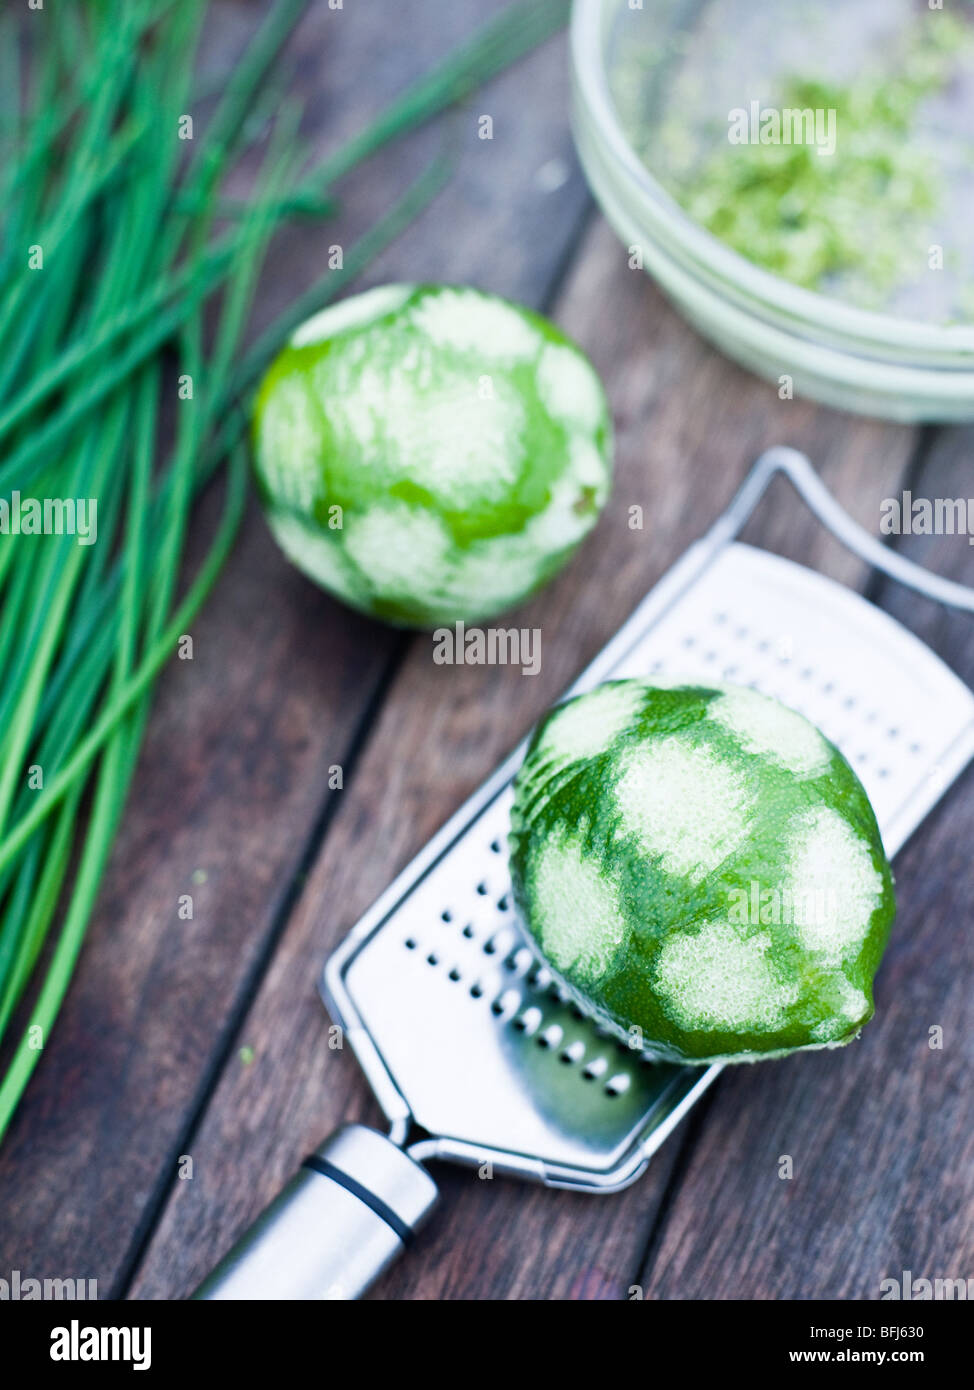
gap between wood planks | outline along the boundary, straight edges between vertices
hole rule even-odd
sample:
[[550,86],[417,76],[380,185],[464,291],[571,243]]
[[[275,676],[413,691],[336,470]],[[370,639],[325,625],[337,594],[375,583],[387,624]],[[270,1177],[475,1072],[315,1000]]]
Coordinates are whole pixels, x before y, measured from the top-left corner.
[[[141,1214],[129,1251],[123,1260],[109,1299],[124,1299],[166,1204],[181,1153],[187,1154],[221,1076],[239,1040],[240,1030],[253,1003],[310,871],[320,852],[339,803],[335,794],[326,790],[293,873],[285,889],[253,967],[245,977],[236,1002],[227,1017],[222,1036],[211,1057],[185,1125],[173,1143],[167,1161],[161,1166],[159,1179]],[[403,634],[385,667],[355,729],[343,762],[343,780],[351,781],[374,722],[405,655],[409,639]]]
[[[110,1298],[125,1299],[164,1210],[180,1154],[188,1152],[220,1078],[238,1042],[241,1029],[272,960],[278,944],[303,889],[307,873],[320,855],[338,803],[334,796],[326,793],[313,827],[260,954],[248,976],[204,1078],[187,1125],[172,1147],[169,1161],[162,1170],[156,1191],[148,1202]],[[421,639],[403,632],[362,717],[343,765],[345,787],[353,784],[356,768],[409,648]],[[578,220],[573,235],[553,269],[538,307],[541,313],[550,313],[578,248],[595,213],[594,203],[588,202]]]
[[[258,958],[247,977],[204,1078],[185,1128],[171,1148],[170,1160],[161,1170],[159,1182],[145,1209],[110,1298],[125,1298],[165,1207],[179,1155],[188,1152],[220,1078],[237,1045],[241,1029],[272,960],[278,944],[305,883],[306,875],[321,851],[338,803],[334,796],[326,793],[311,831]],[[394,651],[383,670],[376,689],[365,710],[343,764],[344,784],[351,787],[358,763],[410,646],[420,639],[406,632],[400,634]],[[542,313],[550,313],[573,259],[596,212],[594,204],[588,200],[576,222],[574,232],[554,266],[537,308]]]
[[[966,1270],[974,1253],[974,1233],[964,1218],[974,1200],[969,1086],[970,991],[964,987],[974,960],[966,925],[974,882],[967,846],[974,821],[970,767],[896,859],[901,909],[878,979],[877,1017],[851,1053],[791,1059],[758,1083],[748,1069],[734,1068],[710,1094],[707,1119],[688,1133],[634,1278],[647,1298],[878,1298],[883,1280],[905,1269],[932,1274]],[[974,683],[974,656],[969,615],[946,610],[879,574],[865,587],[871,599],[928,643],[969,684]],[[926,497],[968,496],[974,429],[923,428],[902,477],[902,486]],[[888,543],[954,579],[971,584],[973,566],[965,537],[950,550],[937,538],[902,537]],[[782,1146],[795,1158],[795,1182],[777,1181],[773,1158]],[[948,1036],[942,1053],[928,1049],[925,1029],[936,1020]]]
[[[186,1127],[172,1146],[169,1162],[161,1169],[159,1181],[146,1207],[110,1297],[126,1298],[167,1203],[179,1155],[188,1152],[221,1076],[238,1043],[240,1031],[270,965],[294,907],[304,887],[306,874],[321,852],[338,803],[334,796],[326,794],[294,875],[275,916],[269,935],[246,981],[206,1073]],[[376,690],[369,702],[343,766],[345,787],[352,786],[355,770],[410,647],[419,639],[404,632],[383,671]],[[551,311],[596,211],[593,200],[587,198],[555,262],[533,307],[546,314]]]
[[[646,1238],[645,1247],[633,1266],[630,1286],[648,1287],[652,1282],[657,1258],[664,1243],[668,1225],[689,1178],[693,1159],[707,1125],[707,1120],[714,1108],[725,1076],[720,1076],[694,1108],[677,1137],[677,1155]],[[924,426],[917,429],[915,445],[902,477],[902,486],[907,489],[913,488],[931,454],[934,443],[944,431],[938,426]],[[868,601],[878,604],[891,581],[879,571],[871,570],[861,591]],[[895,549],[899,538],[889,537],[885,542],[891,549]]]

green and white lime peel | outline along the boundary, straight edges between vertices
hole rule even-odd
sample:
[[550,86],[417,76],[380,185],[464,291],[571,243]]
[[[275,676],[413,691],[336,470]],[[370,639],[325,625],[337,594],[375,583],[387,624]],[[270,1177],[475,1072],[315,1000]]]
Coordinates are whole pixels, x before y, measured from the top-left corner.
[[695,1063],[755,1060],[800,1050],[840,1046],[854,1039],[873,1013],[872,986],[895,911],[892,875],[866,793],[843,756],[811,723],[776,701],[744,687],[672,685],[627,680],[607,684],[555,708],[539,725],[516,780],[511,835],[511,872],[520,915],[552,969],[586,1011],[627,1041],[662,1059]]
[[345,300],[304,322],[269,370],[258,395],[255,416],[256,470],[271,529],[288,558],[319,584],[361,611],[397,624],[426,627],[487,618],[528,598],[564,564],[595,522],[610,490],[611,431],[607,403],[597,375],[581,351],[545,318],[499,298],[467,287],[387,285]]

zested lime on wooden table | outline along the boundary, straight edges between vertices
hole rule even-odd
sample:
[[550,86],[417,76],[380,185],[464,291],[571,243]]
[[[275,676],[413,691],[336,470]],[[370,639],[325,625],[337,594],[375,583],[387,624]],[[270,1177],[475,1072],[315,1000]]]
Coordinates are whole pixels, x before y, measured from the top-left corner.
[[596,521],[610,485],[610,420],[600,380],[582,352],[545,318],[496,297],[465,287],[388,285],[348,299],[305,322],[270,368],[258,394],[255,419],[256,470],[271,530],[289,558],[317,583],[360,610],[398,624],[423,627],[486,618],[528,598],[562,566]]
[[789,708],[748,688],[727,685],[662,687],[639,679],[611,682],[557,707],[539,724],[516,782],[511,834],[511,870],[519,913],[552,969],[582,1007],[622,1038],[662,1059],[695,1063],[751,1060],[849,1043],[873,1014],[872,985],[896,910],[892,876],[867,794],[842,754],[813,725]]

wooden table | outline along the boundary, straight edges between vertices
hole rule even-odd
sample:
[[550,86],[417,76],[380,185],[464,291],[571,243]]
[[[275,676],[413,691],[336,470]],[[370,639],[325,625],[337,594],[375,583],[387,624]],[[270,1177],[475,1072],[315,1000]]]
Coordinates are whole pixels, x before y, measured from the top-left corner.
[[[885,496],[970,497],[974,430],[920,430],[841,415],[804,401],[787,401],[702,343],[637,270],[591,203],[571,149],[566,44],[559,38],[495,82],[452,120],[463,153],[454,183],[366,278],[467,280],[549,312],[593,356],[611,395],[617,431],[616,492],[602,522],[569,569],[515,620],[543,630],[545,661],[537,678],[510,667],[434,666],[429,637],[404,635],[344,610],[286,565],[253,507],[231,562],[195,630],[195,659],[173,662],[162,680],[137,781],[83,957],[61,1017],[0,1157],[0,1273],[97,1278],[101,1297],[182,1298],[313,1146],[343,1118],[382,1122],[350,1051],[330,1051],[315,977],[330,947],[616,629],[645,591],[720,511],[762,447],[784,441],[807,451],[845,507],[875,532]],[[414,1253],[375,1288],[373,1298],[620,1299],[637,1283],[650,1298],[877,1298],[886,1275],[974,1276],[974,1130],[970,1079],[974,1052],[974,779],[965,777],[898,859],[900,914],[878,984],[877,1017],[853,1048],[727,1071],[635,1187],[610,1199],[580,1197],[442,1169],[443,1204]],[[498,6],[479,0],[351,0],[340,12],[316,3],[295,40],[301,80],[320,147],[330,149]],[[877,582],[776,490],[748,537],[860,588],[906,622],[974,684],[973,624]],[[344,237],[372,220],[437,148],[442,132],[426,130],[347,180]],[[275,257],[262,290],[262,311],[275,311],[325,266],[333,232],[301,228]],[[963,537],[898,542],[941,573],[974,583],[974,551]],[[261,7],[218,3],[208,49],[215,65],[230,62]],[[476,138],[480,114],[493,115],[493,141]],[[629,507],[643,506],[647,528],[629,530]],[[794,1180],[778,1178],[781,1154],[793,1156]],[[194,919],[180,919],[179,897],[193,895]],[[928,1047],[930,1026],[943,1026],[943,1050]],[[343,789],[327,789],[333,766],[343,767]]]

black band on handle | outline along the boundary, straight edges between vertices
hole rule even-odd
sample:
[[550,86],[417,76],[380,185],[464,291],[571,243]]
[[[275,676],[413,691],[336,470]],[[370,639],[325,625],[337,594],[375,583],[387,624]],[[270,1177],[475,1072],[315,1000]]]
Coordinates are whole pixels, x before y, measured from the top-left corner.
[[367,1188],[341,1169],[317,1154],[311,1154],[304,1160],[302,1167],[308,1168],[330,1179],[353,1195],[370,1209],[392,1229],[405,1247],[411,1245],[415,1238],[415,1230],[402,1220],[393,1209]]

